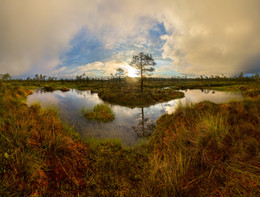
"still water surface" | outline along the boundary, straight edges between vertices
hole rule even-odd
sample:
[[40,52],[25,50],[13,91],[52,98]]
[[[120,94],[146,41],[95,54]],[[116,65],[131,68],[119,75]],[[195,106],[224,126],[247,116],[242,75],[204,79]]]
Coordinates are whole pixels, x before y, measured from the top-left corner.
[[217,103],[223,103],[232,100],[240,100],[244,97],[239,93],[203,90],[190,90],[182,91],[185,93],[185,97],[181,99],[177,99],[143,108],[132,108],[115,105],[110,105],[115,115],[115,120],[110,123],[98,123],[86,120],[81,114],[80,111],[83,107],[91,109],[98,104],[104,103],[95,92],[93,95],[90,91],[81,91],[73,89],[67,92],[56,91],[52,92],[44,92],[40,90],[36,90],[33,94],[27,97],[27,101],[29,105],[38,102],[44,107],[57,107],[62,121],[66,122],[77,130],[83,138],[89,136],[102,139],[107,138],[119,138],[125,146],[131,146],[137,143],[141,139],[148,136],[152,133],[156,120],[164,113],[173,113],[179,104],[186,105],[193,103],[197,103],[206,100]]

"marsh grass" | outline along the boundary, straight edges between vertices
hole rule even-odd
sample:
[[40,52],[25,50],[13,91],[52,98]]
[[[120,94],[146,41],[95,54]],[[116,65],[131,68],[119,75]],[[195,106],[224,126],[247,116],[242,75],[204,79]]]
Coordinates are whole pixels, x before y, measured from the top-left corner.
[[[224,104],[216,104],[209,102],[203,102],[185,107],[180,106],[174,114],[166,114],[160,117],[157,123],[155,131],[149,140],[133,148],[126,148],[117,140],[99,140],[93,139],[81,140],[74,130],[60,121],[57,115],[57,111],[51,108],[43,109],[38,103],[29,107],[21,101],[30,93],[25,89],[20,87],[1,84],[0,93],[0,196],[259,196],[260,179],[259,166],[260,161],[259,152],[260,128],[260,95],[249,96],[243,101],[235,101]],[[244,90],[246,96],[246,91],[258,91],[254,89],[249,88]]]
[[219,105],[208,102],[204,102],[188,107],[179,107],[174,114],[168,115],[164,115],[157,121],[157,125],[155,133],[152,137],[150,143],[154,144],[153,151],[149,154],[151,158],[149,159],[150,165],[154,167],[148,177],[149,179],[147,187],[149,194],[155,193],[160,196],[174,195],[179,196],[255,196],[259,195],[259,153],[260,111],[259,99],[253,99],[249,98],[239,102],[233,102]]
[[86,119],[95,121],[99,122],[103,122],[105,123],[113,121],[115,118],[115,116],[113,112],[110,107],[106,104],[99,104],[95,106],[94,106],[93,110],[89,110],[89,109],[82,108],[81,112],[85,117]]
[[[68,129],[62,125],[60,121],[57,117],[57,111],[50,109],[43,110],[39,104],[35,104],[30,107],[19,102],[18,95],[24,96],[24,93],[17,93],[16,101],[10,101],[5,104],[5,111],[4,116],[0,118],[4,122],[1,126],[1,161],[1,194],[7,196],[11,195],[18,196],[40,195],[53,190],[58,191],[62,190],[60,180],[64,177],[67,181],[63,183],[64,191],[83,178],[76,172],[69,169],[72,168],[76,169],[76,162],[82,162],[82,169],[84,169],[84,162],[81,160],[80,145]],[[75,157],[73,160],[69,159],[70,156]]]
[[3,87],[0,90],[0,105],[1,109],[0,128],[0,196],[103,196],[111,195],[120,196],[130,194],[135,194],[138,188],[136,186],[141,180],[143,172],[141,170],[145,164],[143,154],[130,150],[124,148],[120,142],[114,140],[94,141],[83,141],[78,138],[78,134],[72,129],[60,121],[57,115],[57,111],[51,108],[43,109],[39,104],[35,104],[29,107],[27,105],[20,102],[19,98],[27,95],[25,89],[19,89],[19,93],[14,89]]

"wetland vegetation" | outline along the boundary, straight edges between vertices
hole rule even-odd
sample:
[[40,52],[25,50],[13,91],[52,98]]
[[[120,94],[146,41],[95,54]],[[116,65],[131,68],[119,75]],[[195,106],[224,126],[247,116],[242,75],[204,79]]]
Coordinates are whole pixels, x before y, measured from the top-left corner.
[[[156,101],[159,102],[169,100],[169,95],[175,90],[190,88],[203,88],[228,91],[232,90],[241,92],[244,97],[242,101],[233,101],[217,104],[207,101],[203,101],[196,104],[185,106],[180,106],[171,114],[164,114],[156,121],[156,125],[145,125],[145,117],[140,118],[141,122],[136,129],[145,128],[147,133],[145,141],[129,148],[116,139],[102,140],[88,137],[84,138],[80,137],[77,131],[60,120],[57,110],[49,107],[42,108],[39,104],[26,105],[26,97],[33,92],[31,91],[43,86],[87,89],[100,93],[107,89],[113,90],[119,94],[125,88],[136,90],[134,82],[124,78],[119,81],[113,80],[89,80],[88,82],[75,80],[39,81],[35,80],[7,80],[0,83],[0,174],[0,194],[4,196],[48,196],[52,195],[71,196],[170,196],[232,196],[259,196],[259,149],[260,107],[259,82],[251,78],[242,80],[234,79],[150,79],[144,80],[144,87],[143,94],[150,92],[152,96],[165,92],[166,96]],[[148,133],[147,128],[153,128],[153,133]]]
[[260,0],[95,0],[0,0],[0,197],[168,197],[260,197]]
[[99,89],[98,94],[101,99],[110,103],[124,106],[133,107],[142,107],[154,105],[154,104],[162,102],[166,102],[175,99],[184,97],[184,93],[170,89],[161,89],[151,88],[147,90],[143,90],[143,92],[141,92],[137,89],[125,88],[123,88],[116,91],[112,89],[106,89],[100,90]]
[[115,118],[115,116],[111,109],[108,105],[104,104],[99,104],[95,106],[94,106],[93,110],[84,109],[83,107],[82,111],[83,115],[89,120],[95,120],[99,122],[110,122],[114,120]]

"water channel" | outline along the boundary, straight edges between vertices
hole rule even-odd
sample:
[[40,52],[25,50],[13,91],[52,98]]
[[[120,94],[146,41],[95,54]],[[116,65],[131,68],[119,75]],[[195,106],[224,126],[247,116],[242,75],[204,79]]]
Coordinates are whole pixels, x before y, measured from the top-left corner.
[[75,128],[83,138],[86,137],[93,137],[102,139],[107,138],[119,138],[125,146],[132,146],[142,139],[152,134],[152,131],[158,118],[165,113],[173,113],[178,105],[188,105],[192,103],[194,104],[206,100],[216,103],[224,103],[233,100],[242,100],[243,96],[239,93],[215,91],[209,90],[198,90],[200,89],[182,91],[186,94],[184,98],[172,100],[167,102],[156,104],[149,107],[141,108],[132,108],[116,105],[109,105],[115,114],[115,120],[110,123],[99,123],[86,120],[80,112],[83,107],[91,109],[98,104],[104,103],[98,96],[96,93],[92,93],[89,91],[81,91],[73,89],[67,92],[63,92],[58,90],[53,92],[45,92],[40,89],[39,90],[35,90],[33,94],[27,97],[27,103],[30,105],[39,102],[44,107],[54,107],[58,109],[61,120],[67,123]]

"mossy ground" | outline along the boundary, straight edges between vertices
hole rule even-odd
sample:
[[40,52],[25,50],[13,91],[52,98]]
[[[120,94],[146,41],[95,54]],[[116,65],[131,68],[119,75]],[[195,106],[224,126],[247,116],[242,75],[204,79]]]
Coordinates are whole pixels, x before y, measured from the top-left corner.
[[30,92],[24,88],[6,84],[0,83],[0,196],[259,196],[259,175],[260,107],[259,86],[243,88],[244,94],[247,98],[243,101],[223,104],[215,104],[208,102],[204,102],[188,107],[180,107],[174,114],[164,115],[157,121],[155,132],[147,142],[134,148],[124,148],[120,142],[110,140],[102,141],[89,139],[85,141],[79,138],[74,130],[62,123],[59,119],[55,110],[51,109],[42,109],[38,104],[30,107],[23,103],[24,99]]
[[98,96],[103,100],[110,103],[120,105],[131,107],[146,107],[161,102],[166,102],[175,99],[184,97],[184,93],[183,92],[179,92],[171,89],[158,89],[154,88],[145,90],[141,93],[139,89],[129,88],[119,88],[117,89],[102,89],[98,91]]

